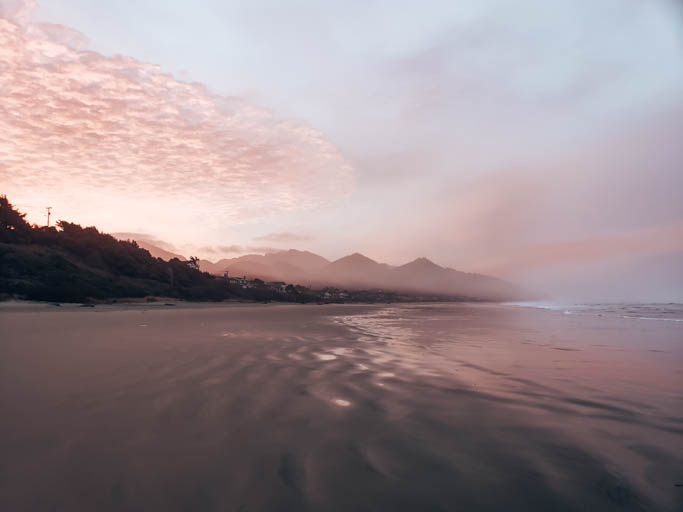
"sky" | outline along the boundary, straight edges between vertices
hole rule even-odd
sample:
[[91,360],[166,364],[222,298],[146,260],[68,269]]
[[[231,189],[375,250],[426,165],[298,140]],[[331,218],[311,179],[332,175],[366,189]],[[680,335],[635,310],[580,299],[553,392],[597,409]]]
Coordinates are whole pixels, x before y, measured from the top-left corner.
[[423,255],[444,266],[500,276],[559,296],[683,301],[683,297],[683,176],[683,7],[675,0],[375,1],[174,1],[0,0],[0,190],[36,223],[45,223],[45,206],[52,206],[52,217],[162,241],[166,248],[215,260],[248,252],[293,248],[310,250],[332,259],[357,251],[380,261],[398,265]]

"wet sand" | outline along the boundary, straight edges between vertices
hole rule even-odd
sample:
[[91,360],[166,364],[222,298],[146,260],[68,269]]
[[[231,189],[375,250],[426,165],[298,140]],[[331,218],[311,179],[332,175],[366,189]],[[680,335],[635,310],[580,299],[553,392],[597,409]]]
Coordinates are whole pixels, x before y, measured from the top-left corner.
[[683,324],[575,315],[507,306],[458,304],[338,305],[98,306],[94,308],[0,303],[0,511],[251,511],[274,510],[358,511],[545,510],[683,510],[683,444]]

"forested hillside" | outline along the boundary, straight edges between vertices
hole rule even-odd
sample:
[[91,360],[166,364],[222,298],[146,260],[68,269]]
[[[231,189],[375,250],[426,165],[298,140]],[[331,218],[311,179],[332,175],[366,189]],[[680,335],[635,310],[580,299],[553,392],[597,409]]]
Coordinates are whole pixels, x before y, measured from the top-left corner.
[[16,210],[5,196],[0,196],[0,293],[20,298],[39,300],[80,302],[91,299],[108,299],[130,297],[158,296],[197,300],[222,300],[232,295],[225,281],[198,270],[195,261],[184,262],[178,259],[167,261],[152,257],[148,251],[139,247],[135,241],[121,241],[92,227],[85,227],[60,220],[55,227],[31,226],[25,219],[25,215]]

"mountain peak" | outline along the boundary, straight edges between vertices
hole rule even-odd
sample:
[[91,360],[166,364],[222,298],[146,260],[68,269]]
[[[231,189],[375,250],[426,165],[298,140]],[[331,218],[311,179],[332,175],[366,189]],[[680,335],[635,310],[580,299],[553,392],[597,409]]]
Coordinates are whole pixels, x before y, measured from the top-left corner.
[[348,255],[335,261],[338,262],[362,263],[371,263],[375,264],[375,261],[362,254],[355,252],[354,254]]
[[418,257],[412,262],[414,263],[418,263],[435,265],[435,263],[425,257]]
[[419,269],[435,269],[442,270],[444,269],[430,260],[424,257],[419,257],[412,261],[400,267],[400,268]]

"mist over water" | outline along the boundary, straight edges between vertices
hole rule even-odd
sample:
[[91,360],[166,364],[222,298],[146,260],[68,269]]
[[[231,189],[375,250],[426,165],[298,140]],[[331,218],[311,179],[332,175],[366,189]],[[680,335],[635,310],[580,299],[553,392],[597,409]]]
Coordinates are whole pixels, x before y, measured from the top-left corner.
[[677,303],[581,303],[530,301],[532,302],[512,302],[507,305],[544,309],[562,312],[566,315],[585,315],[619,317],[625,319],[683,322],[683,304]]
[[[643,256],[635,256],[613,254],[598,261],[584,262],[579,264],[549,265],[545,268],[528,269],[518,274],[516,278],[545,299],[567,304],[580,303],[683,303],[683,251]],[[676,234],[671,233],[671,243],[679,243],[683,238]],[[644,247],[648,246],[647,241],[637,241]]]
[[[674,510],[683,506],[680,469],[683,463],[682,323],[621,318],[624,311],[579,313],[514,306],[454,304],[335,306],[130,307],[50,310],[50,306],[4,306],[0,316],[5,334],[0,341],[0,410],[4,419],[0,424],[0,508],[4,510],[456,510]],[[654,315],[652,306],[644,306],[647,317]]]

